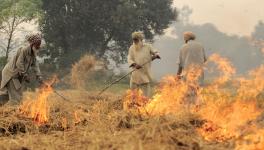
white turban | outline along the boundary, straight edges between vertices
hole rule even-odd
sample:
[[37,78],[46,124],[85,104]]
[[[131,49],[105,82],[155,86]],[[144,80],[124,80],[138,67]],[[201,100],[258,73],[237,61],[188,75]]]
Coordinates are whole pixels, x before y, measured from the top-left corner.
[[195,40],[196,38],[195,34],[193,32],[187,31],[188,32],[184,32],[183,36],[184,34],[184,40],[187,41],[191,40]]
[[144,36],[142,32],[135,32],[133,33],[132,34],[132,39],[136,39],[143,40]]

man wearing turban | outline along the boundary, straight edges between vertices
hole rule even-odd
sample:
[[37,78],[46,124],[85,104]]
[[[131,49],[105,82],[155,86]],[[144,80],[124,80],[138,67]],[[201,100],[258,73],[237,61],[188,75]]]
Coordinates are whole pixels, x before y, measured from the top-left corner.
[[2,71],[1,90],[0,99],[0,103],[3,104],[7,101],[9,101],[8,103],[12,105],[16,105],[20,103],[22,98],[22,87],[24,82],[29,82],[29,78],[28,73],[29,73],[29,69],[32,68],[36,74],[36,79],[40,82],[42,83],[42,79],[41,74],[38,63],[36,57],[41,45],[41,35],[39,34],[32,34],[25,37],[28,44],[24,47],[19,48],[13,57],[7,63]]
[[[160,59],[160,57],[157,51],[149,44],[143,42],[144,37],[143,33],[139,32],[134,32],[132,35],[133,43],[129,49],[128,58],[128,64],[129,64],[131,68],[135,69],[137,70],[133,72],[131,76],[130,83],[130,87],[132,90],[136,89],[140,89],[146,97],[150,97],[151,92],[150,89],[150,83],[152,79],[151,74],[151,60],[153,60],[157,58]],[[143,64],[147,62],[150,62],[144,65]]]
[[185,32],[183,35],[185,43],[180,50],[179,60],[179,64],[178,75],[179,76],[183,75],[186,80],[189,80],[196,81],[201,85],[203,85],[204,77],[204,73],[203,68],[204,64],[206,61],[206,57],[204,48],[199,42],[195,41],[196,37],[194,33],[190,32]]

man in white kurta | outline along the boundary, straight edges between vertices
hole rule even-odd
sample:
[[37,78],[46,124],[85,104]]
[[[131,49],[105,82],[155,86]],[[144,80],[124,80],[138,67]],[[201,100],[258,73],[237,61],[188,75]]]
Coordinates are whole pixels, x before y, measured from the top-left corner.
[[206,61],[206,57],[204,47],[199,42],[195,41],[196,37],[193,32],[186,32],[185,31],[184,36],[185,43],[180,50],[179,61],[179,67],[178,74],[179,76],[183,75],[186,80],[197,80],[200,85],[203,85],[204,79],[204,72],[203,70],[204,64]]
[[[140,32],[135,32],[132,34],[133,44],[129,49],[128,58],[128,62],[131,68],[135,69],[137,70],[132,73],[130,83],[130,87],[132,90],[137,89],[141,89],[143,93],[146,97],[150,97],[151,94],[150,85],[152,79],[151,70],[151,61],[157,58],[160,59],[160,57],[157,51],[149,44],[143,42],[143,34]],[[145,63],[148,62],[150,63]]]

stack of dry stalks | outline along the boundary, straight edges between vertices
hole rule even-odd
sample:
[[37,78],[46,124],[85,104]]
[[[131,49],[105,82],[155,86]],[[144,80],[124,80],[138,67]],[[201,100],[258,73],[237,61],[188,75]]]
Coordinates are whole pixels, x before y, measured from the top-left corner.
[[85,88],[86,84],[88,81],[90,77],[91,73],[95,71],[96,66],[100,64],[100,61],[96,60],[97,59],[93,56],[89,55],[85,55],[78,61],[80,62],[75,63],[72,67],[71,71],[71,75],[70,82],[71,80],[71,85],[76,88],[81,89]]

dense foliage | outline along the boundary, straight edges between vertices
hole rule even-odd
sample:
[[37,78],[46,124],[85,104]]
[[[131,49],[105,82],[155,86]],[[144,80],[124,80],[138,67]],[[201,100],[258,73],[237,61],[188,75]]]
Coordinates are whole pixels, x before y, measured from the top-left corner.
[[111,57],[117,62],[121,62],[125,60],[128,49],[131,42],[131,33],[134,31],[143,31],[147,40],[152,40],[155,34],[161,34],[176,17],[176,12],[172,7],[172,0],[99,0],[74,0],[76,1],[68,0],[43,0],[43,6],[44,16],[41,25],[45,40],[46,40],[48,49],[50,50],[51,58],[57,62],[62,66],[68,65],[79,59],[82,54],[88,53],[96,55],[98,57]]

